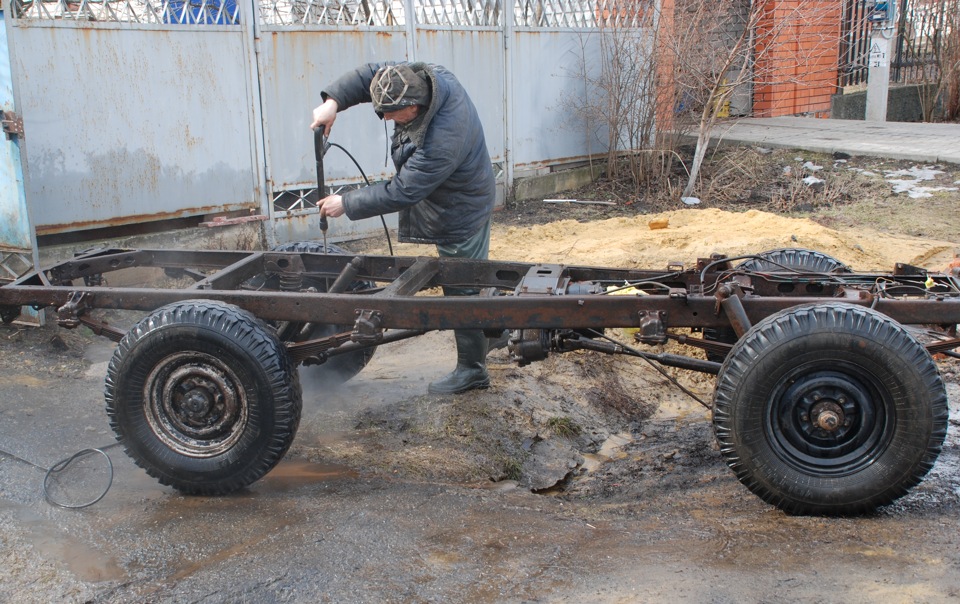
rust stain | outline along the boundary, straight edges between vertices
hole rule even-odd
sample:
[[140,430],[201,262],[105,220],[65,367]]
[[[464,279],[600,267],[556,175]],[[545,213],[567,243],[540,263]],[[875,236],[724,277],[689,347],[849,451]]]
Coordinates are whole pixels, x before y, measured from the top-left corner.
[[184,209],[174,212],[162,212],[150,214],[141,214],[113,218],[105,220],[82,221],[67,223],[43,225],[38,225],[36,229],[38,235],[50,235],[97,228],[120,226],[187,217],[199,215],[220,213],[237,209],[258,209],[257,204],[249,203],[236,206],[210,205]]

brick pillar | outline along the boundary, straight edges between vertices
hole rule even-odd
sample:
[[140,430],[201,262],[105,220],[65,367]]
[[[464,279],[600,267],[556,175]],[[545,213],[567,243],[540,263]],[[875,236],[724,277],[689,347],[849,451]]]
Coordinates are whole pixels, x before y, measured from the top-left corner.
[[674,34],[674,0],[661,0],[658,27],[659,34],[657,38],[658,49],[656,50],[658,54],[655,111],[657,130],[661,132],[670,132],[674,126],[676,95],[676,88],[674,74],[674,60],[672,50],[663,47],[667,39]]
[[805,114],[813,114],[819,117],[829,117],[831,96],[837,91],[839,47],[842,3],[835,0],[768,0],[766,9],[758,25],[755,49],[757,59],[754,90],[753,115],[759,117]]

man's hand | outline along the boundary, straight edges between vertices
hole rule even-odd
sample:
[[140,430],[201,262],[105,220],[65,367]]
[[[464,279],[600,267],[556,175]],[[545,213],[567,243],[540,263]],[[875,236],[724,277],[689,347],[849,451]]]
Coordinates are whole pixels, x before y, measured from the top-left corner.
[[327,197],[320,201],[318,206],[321,216],[336,217],[342,216],[345,212],[341,195],[335,194]]
[[322,126],[325,130],[324,135],[329,136],[336,118],[338,109],[338,102],[329,97],[325,102],[313,110],[313,121],[310,126],[311,130]]

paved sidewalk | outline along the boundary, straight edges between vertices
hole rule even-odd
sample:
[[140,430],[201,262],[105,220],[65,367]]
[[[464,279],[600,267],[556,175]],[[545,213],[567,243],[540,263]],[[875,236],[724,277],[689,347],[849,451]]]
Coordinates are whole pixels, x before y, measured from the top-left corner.
[[725,143],[737,143],[764,147],[793,148],[828,153],[843,152],[853,155],[874,156],[930,163],[948,162],[960,165],[960,124],[896,122],[868,122],[860,120],[845,120],[796,117],[779,117],[775,118],[746,118],[718,124],[714,129],[713,140]]

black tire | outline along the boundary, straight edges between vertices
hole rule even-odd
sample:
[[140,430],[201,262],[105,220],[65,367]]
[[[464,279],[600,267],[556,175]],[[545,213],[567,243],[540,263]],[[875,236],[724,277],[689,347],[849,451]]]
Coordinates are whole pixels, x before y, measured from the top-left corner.
[[[336,386],[349,380],[359,373],[368,363],[376,351],[376,346],[345,354],[331,357],[322,364],[309,366],[302,369],[309,378],[330,386]],[[302,323],[284,322],[275,324],[282,341],[295,343],[329,336],[351,330],[352,325],[337,325],[318,323]],[[350,253],[336,245],[313,242],[290,242],[273,247],[272,251],[306,253],[348,254]],[[318,292],[326,292],[329,285],[328,280],[304,277],[302,288],[313,288]],[[279,279],[275,276],[271,276],[258,283],[258,288],[274,290],[280,289]],[[362,280],[355,280],[348,286],[347,291],[356,291],[375,287],[374,283]]]
[[[742,270],[764,272],[791,270],[806,272],[836,274],[852,272],[851,268],[840,261],[828,255],[812,250],[800,248],[781,248],[763,252],[752,258],[746,260],[737,265],[735,269]],[[718,328],[707,328],[703,330],[704,339],[731,344],[737,342],[737,336],[732,327],[722,327]],[[723,362],[726,355],[708,350],[707,357],[710,361]]]
[[106,408],[112,428],[132,459],[152,477],[187,494],[218,495],[236,491],[258,480],[282,459],[295,437],[301,415],[301,390],[298,378],[283,346],[272,329],[244,310],[225,304],[200,300],[172,304],[158,309],[138,323],[121,340],[109,364],[105,388]]
[[794,270],[804,272],[836,274],[852,272],[850,267],[830,256],[816,251],[800,248],[782,248],[759,253],[757,257],[748,259],[737,265],[736,269],[766,272],[773,271]]
[[904,327],[876,311],[851,305],[826,303],[796,307],[774,314],[754,326],[734,347],[719,373],[714,398],[714,427],[723,457],[741,482],[762,499],[792,514],[848,515],[866,513],[896,500],[921,481],[937,459],[946,433],[948,414],[945,386],[930,355]]

